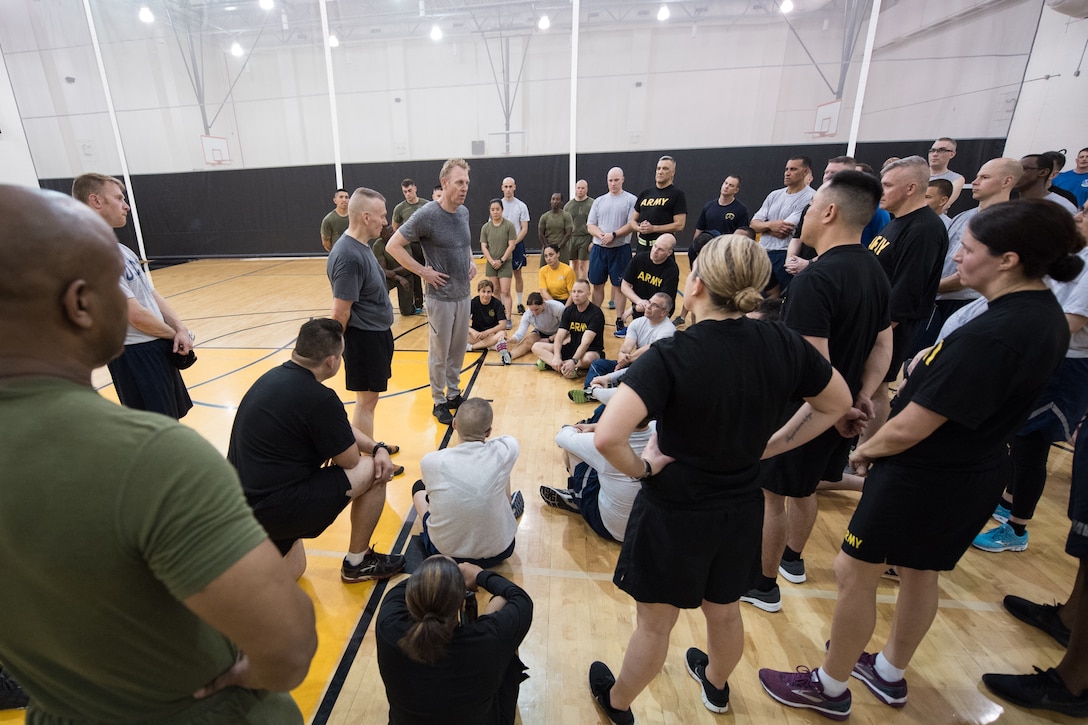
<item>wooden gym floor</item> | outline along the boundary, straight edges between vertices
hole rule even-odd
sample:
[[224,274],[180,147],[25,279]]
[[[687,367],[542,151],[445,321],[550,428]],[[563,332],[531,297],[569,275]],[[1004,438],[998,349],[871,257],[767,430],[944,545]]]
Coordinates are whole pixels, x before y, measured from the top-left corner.
[[[588,694],[587,673],[590,662],[599,658],[618,671],[634,619],[634,602],[611,584],[611,575],[620,546],[597,538],[577,516],[546,507],[538,496],[539,485],[565,486],[566,474],[552,436],[560,426],[588,416],[593,407],[571,403],[565,395],[572,383],[552,373],[539,373],[528,357],[505,369],[493,352],[467,354],[463,376],[467,394],[493,400],[496,433],[517,436],[522,450],[513,481],[527,500],[514,555],[497,570],[528,590],[536,605],[534,623],[519,653],[530,669],[518,702],[522,724],[605,722]],[[910,702],[901,710],[888,708],[855,682],[852,723],[1023,723],[1072,721],[1054,713],[1035,714],[991,697],[979,679],[984,672],[1031,672],[1031,666],[1052,667],[1064,651],[1046,635],[1010,617],[1000,603],[1009,592],[1038,601],[1062,600],[1069,592],[1077,566],[1064,552],[1071,455],[1057,448],[1050,457],[1050,480],[1025,553],[990,554],[971,549],[954,572],[942,577],[939,613],[908,672]],[[256,377],[288,358],[300,323],[329,313],[331,304],[324,259],[201,260],[153,272],[155,284],[197,335],[198,363],[184,374],[196,406],[183,421],[226,453],[235,406]],[[755,674],[760,667],[787,669],[800,664],[819,665],[836,597],[831,563],[859,494],[841,492],[820,495],[820,516],[805,553],[809,582],[796,586],[782,580],[784,611],[772,615],[742,604],[746,630],[745,656],[731,678],[731,713],[717,717],[702,706],[698,685],[687,674],[682,658],[688,646],[706,647],[703,620],[697,610],[681,613],[663,671],[633,704],[640,723],[824,723],[818,714],[781,707],[764,694]],[[386,583],[342,584],[338,572],[350,530],[346,513],[319,538],[307,543],[309,567],[300,584],[315,602],[320,644],[306,681],[292,693],[310,723],[386,723],[388,709],[374,655],[373,620]],[[395,315],[396,350],[390,387],[377,406],[376,437],[403,447],[396,460],[408,470],[388,486],[387,505],[373,540],[380,551],[403,551],[417,528],[409,494],[423,455],[447,443],[447,428],[435,422],[426,378],[427,318]],[[897,584],[885,580],[880,587],[877,628],[871,650],[879,649],[888,631]],[[104,396],[115,399],[108,373],[103,368],[93,378]],[[526,271],[526,294],[536,287],[536,256]],[[352,404],[341,374],[327,383]],[[22,712],[0,712],[0,723],[22,723]],[[613,359],[620,343],[606,330],[607,355]],[[678,255],[683,275],[687,272],[686,257]]]

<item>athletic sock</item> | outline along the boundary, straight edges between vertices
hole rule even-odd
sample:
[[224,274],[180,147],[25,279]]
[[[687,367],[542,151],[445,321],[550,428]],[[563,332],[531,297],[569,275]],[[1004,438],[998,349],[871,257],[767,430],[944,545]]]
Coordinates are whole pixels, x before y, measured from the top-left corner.
[[366,552],[352,553],[350,552],[346,555],[345,559],[349,565],[357,566],[363,562],[365,555],[369,550],[368,548]]
[[522,297],[522,293],[517,291],[516,295],[517,299],[517,304],[522,306],[523,302]]
[[787,546],[781,558],[784,561],[790,562],[797,561],[801,559],[801,552],[795,551]]
[[1008,523],[1018,537],[1024,536],[1026,532],[1026,524],[1019,524],[1014,522],[1010,520]]
[[843,694],[848,688],[848,683],[845,681],[839,681],[832,678],[821,668],[817,670],[817,676],[823,688],[824,694],[831,698],[836,698]]
[[877,673],[887,682],[897,682],[903,679],[906,670],[897,668],[889,662],[881,651],[875,659],[874,667]]
[[776,577],[769,577],[761,575],[758,587],[758,591],[769,591],[775,588],[776,584]]

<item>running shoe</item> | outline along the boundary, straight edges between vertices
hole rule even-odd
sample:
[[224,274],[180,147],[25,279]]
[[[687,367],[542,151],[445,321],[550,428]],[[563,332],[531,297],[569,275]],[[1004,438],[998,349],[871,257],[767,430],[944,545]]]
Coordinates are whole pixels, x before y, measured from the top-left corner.
[[677,315],[673,320],[674,326],[680,327],[686,324],[685,317]]
[[568,489],[560,489],[541,485],[539,491],[542,499],[548,506],[559,509],[579,513],[580,511],[576,501],[575,492]]
[[589,688],[594,699],[611,723],[615,725],[635,725],[635,719],[631,710],[619,710],[611,706],[609,697],[611,689],[615,683],[615,679],[609,668],[602,662],[596,661],[591,664],[589,672]]
[[0,667],[0,710],[22,709],[27,707],[29,702],[29,697],[17,682]]
[[877,655],[863,652],[854,666],[851,675],[865,684],[874,695],[886,704],[895,707],[901,707],[905,705],[907,700],[907,683],[904,677],[896,682],[889,682],[883,679],[877,671],[875,665]]
[[342,562],[341,579],[346,583],[352,583],[392,577],[403,570],[405,562],[404,556],[380,554],[371,547],[360,564],[352,565],[346,559]]
[[1012,595],[1004,596],[1003,604],[1006,610],[1019,620],[1037,628],[1048,634],[1063,646],[1068,647],[1071,633],[1069,628],[1064,625],[1059,616],[1060,607],[1056,605],[1035,603],[1020,597]]
[[740,597],[740,601],[751,604],[760,609],[767,612],[777,612],[782,609],[781,592],[779,585],[775,584],[773,588],[765,591],[754,588],[748,591],[748,593]]
[[523,495],[520,491],[515,491],[510,497],[511,508],[516,519],[520,519],[523,514],[524,514],[525,506]]
[[437,404],[433,407],[432,414],[438,421],[441,425],[451,425],[454,417],[444,402],[443,404]]
[[723,689],[719,689],[708,681],[705,673],[709,660],[708,655],[696,648],[692,647],[687,650],[685,661],[688,671],[692,678],[702,685],[702,700],[705,707],[712,712],[719,713],[727,713],[729,705],[729,686],[727,681]]
[[795,561],[788,561],[781,559],[778,571],[787,581],[796,584],[804,583],[807,579],[804,561],[802,558]]
[[517,306],[517,313],[519,314],[523,314],[525,313],[525,309],[524,305],[519,303]]
[[1052,710],[1080,718],[1088,717],[1088,694],[1076,696],[1069,691],[1055,669],[1042,670],[1034,666],[1035,674],[1026,675],[984,674],[981,679],[989,689],[1002,698],[1022,707]]
[[503,365],[510,365],[512,360],[510,353],[509,353],[507,344],[505,339],[500,339],[496,344],[495,349],[499,354]]
[[1017,552],[1027,550],[1029,537],[1026,529],[1022,536],[1017,536],[1011,525],[1004,523],[991,530],[976,536],[972,543],[973,547],[992,553],[1007,551]]
[[573,402],[581,404],[584,403],[595,402],[596,400],[590,389],[574,389],[569,391],[568,392],[568,398]]
[[793,672],[782,672],[764,668],[759,671],[759,679],[764,689],[773,699],[787,706],[813,710],[833,720],[845,720],[850,716],[852,699],[849,688],[837,697],[831,697],[826,694],[816,671],[800,666]]
[[994,512],[991,514],[991,518],[1002,524],[1007,523],[1011,515],[1011,509],[1007,507],[1001,502],[999,502],[996,507]]
[[542,360],[538,359],[536,363],[537,370],[541,372],[546,371],[549,366]]
[[610,310],[614,310],[615,308],[615,304],[614,300],[610,300],[608,303],[608,309]]

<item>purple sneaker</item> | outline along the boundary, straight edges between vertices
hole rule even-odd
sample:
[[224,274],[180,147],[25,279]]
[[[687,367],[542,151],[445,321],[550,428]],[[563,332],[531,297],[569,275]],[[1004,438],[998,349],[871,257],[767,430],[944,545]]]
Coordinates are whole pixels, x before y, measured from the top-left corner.
[[851,693],[848,689],[838,697],[832,698],[825,694],[816,671],[800,665],[794,672],[784,672],[764,668],[759,671],[759,679],[766,692],[775,700],[790,707],[811,709],[833,720],[847,720],[851,711]]
[[905,705],[907,700],[907,683],[905,678],[895,682],[889,682],[882,678],[876,670],[875,665],[876,655],[863,652],[853,669],[851,675],[865,684],[873,694],[886,704],[895,707],[901,707]]

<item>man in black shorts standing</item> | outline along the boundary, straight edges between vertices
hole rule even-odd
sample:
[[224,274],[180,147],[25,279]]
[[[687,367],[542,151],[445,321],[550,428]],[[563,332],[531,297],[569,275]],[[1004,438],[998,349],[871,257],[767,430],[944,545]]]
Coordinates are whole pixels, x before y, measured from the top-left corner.
[[345,331],[344,342],[345,377],[347,389],[356,393],[356,404],[351,423],[369,438],[374,438],[374,415],[380,393],[387,391],[394,345],[391,330],[393,314],[384,271],[367,242],[379,238],[386,223],[386,206],[384,196],[373,190],[360,186],[352,195],[348,205],[349,227],[343,238],[344,244],[335,243],[327,261],[327,275],[331,284],[333,296],[332,318],[340,323]]
[[341,579],[349,583],[389,577],[403,569],[404,557],[376,553],[368,544],[384,507],[386,484],[394,474],[387,444],[374,440],[349,424],[339,395],[321,383],[339,372],[344,346],[340,323],[323,317],[302,324],[290,361],[262,375],[243,397],[236,414],[227,456],[238,472],[247,501],[297,579],[307,568],[302,539],[318,537],[351,503],[351,532],[347,556],[342,564]]
[[[803,226],[803,242],[816,250],[821,259],[791,283],[785,299],[782,322],[801,335],[827,358],[844,378],[854,399],[854,410],[866,419],[872,412],[871,397],[881,383],[890,358],[892,336],[889,317],[890,284],[874,256],[858,243],[859,235],[876,210],[882,192],[879,182],[870,175],[851,170],[834,173],[814,195]],[[780,572],[788,581],[799,584],[807,580],[801,552],[813,527],[817,512],[816,488],[820,480],[840,480],[852,442],[833,427],[805,445],[765,461],[761,469],[764,509],[761,580],[741,600],[771,613],[781,610],[781,593],[775,577]],[[783,411],[781,421],[788,421],[800,406],[793,404]],[[842,432],[854,433],[841,425]]]
[[[944,224],[926,203],[925,195],[929,180],[929,164],[919,156],[911,156],[888,164],[882,171],[881,180],[883,191],[881,206],[894,217],[870,243],[869,248],[877,257],[891,284],[890,312],[893,330],[893,345],[891,361],[883,382],[895,382],[902,364],[917,351],[909,349],[919,322],[929,315],[935,298],[948,245],[948,235]],[[886,386],[880,386],[873,398],[874,414],[863,435],[863,441],[875,434],[887,419],[889,411],[889,400]]]
[[637,234],[632,241],[633,253],[648,251],[654,241],[663,233],[679,234],[685,228],[687,213],[686,198],[684,192],[673,186],[676,170],[676,161],[670,156],[662,156],[657,163],[655,175],[655,187],[643,191],[637,198],[631,220]]
[[558,328],[552,342],[540,341],[534,344],[532,350],[538,357],[537,369],[543,371],[550,367],[567,378],[574,378],[582,371],[588,370],[591,364],[604,354],[603,334],[604,326],[604,316],[600,308],[590,301],[590,283],[582,279],[575,282],[571,292],[571,304],[565,308]]

